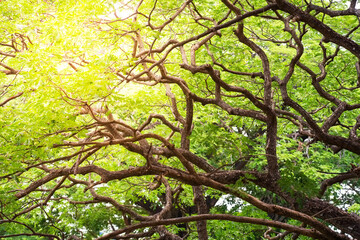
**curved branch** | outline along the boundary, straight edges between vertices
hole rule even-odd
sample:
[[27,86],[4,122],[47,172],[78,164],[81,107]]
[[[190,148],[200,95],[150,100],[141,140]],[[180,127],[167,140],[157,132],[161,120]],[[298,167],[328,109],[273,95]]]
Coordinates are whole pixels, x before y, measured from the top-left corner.
[[342,182],[347,180],[360,178],[360,167],[358,167],[353,169],[348,172],[340,174],[339,175],[329,179],[324,180],[321,184],[319,195],[321,198],[325,192],[327,188],[337,183],[342,183]]
[[4,107],[3,106],[10,101],[15,99],[21,96],[22,94],[23,96],[23,92],[20,92],[16,94],[15,95],[8,98],[6,100],[1,103],[0,102],[0,107]]
[[[102,236],[96,239],[99,240],[104,240],[113,238],[120,234],[130,231],[133,231],[140,228],[156,226],[165,225],[170,225],[174,224],[205,220],[223,220],[236,222],[241,223],[247,223],[274,227],[283,229],[306,236],[311,237],[317,239],[336,239],[334,238],[329,238],[325,235],[317,231],[312,229],[308,229],[292,225],[285,223],[268,220],[249,217],[244,217],[236,216],[225,214],[202,214],[200,215],[187,217],[167,219],[155,221],[139,223],[113,232]],[[344,237],[340,239],[350,239],[344,236]]]

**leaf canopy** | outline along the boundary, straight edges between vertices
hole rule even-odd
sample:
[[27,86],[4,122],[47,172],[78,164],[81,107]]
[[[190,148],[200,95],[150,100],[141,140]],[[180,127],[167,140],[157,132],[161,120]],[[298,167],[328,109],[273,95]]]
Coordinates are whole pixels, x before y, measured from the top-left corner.
[[360,149],[360,107],[359,98],[360,80],[359,10],[355,1],[295,1],[289,0],[259,1],[199,0],[175,1],[90,1],[46,0],[28,1],[0,0],[0,83],[0,238],[19,239],[287,239],[360,239],[359,159]]

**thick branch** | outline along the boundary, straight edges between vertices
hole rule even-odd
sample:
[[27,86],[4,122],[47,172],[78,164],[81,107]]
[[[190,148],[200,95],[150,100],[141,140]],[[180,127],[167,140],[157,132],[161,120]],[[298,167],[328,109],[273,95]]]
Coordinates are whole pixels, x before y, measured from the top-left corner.
[[348,38],[341,35],[319,20],[313,16],[306,12],[301,10],[301,9],[285,0],[276,0],[277,5],[279,9],[292,15],[299,21],[304,22],[319,32],[325,37],[326,41],[332,42],[338,45],[343,47],[360,59],[360,46],[352,40]]
[[97,240],[102,240],[114,238],[118,235],[128,231],[133,231],[140,228],[155,226],[163,225],[167,225],[197,221],[206,220],[223,220],[236,222],[243,223],[247,223],[268,226],[284,229],[293,232],[298,233],[302,235],[311,237],[317,239],[330,239],[327,236],[315,230],[311,229],[307,229],[300,227],[295,226],[285,223],[268,220],[248,217],[243,217],[224,214],[202,214],[202,215],[162,220],[157,221],[145,222],[134,225],[118,230],[111,233],[98,238]]

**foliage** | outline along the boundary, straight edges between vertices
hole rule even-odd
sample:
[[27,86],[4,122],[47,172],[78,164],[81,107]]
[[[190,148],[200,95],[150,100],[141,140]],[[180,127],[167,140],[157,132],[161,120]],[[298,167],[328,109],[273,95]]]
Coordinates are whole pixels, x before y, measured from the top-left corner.
[[359,154],[360,105],[359,100],[360,78],[359,11],[355,1],[295,1],[291,0],[247,1],[212,0],[162,1],[120,1],[110,0],[96,1],[40,0],[26,1],[4,0],[0,2],[0,82],[0,238],[21,239],[299,239],[360,239]]

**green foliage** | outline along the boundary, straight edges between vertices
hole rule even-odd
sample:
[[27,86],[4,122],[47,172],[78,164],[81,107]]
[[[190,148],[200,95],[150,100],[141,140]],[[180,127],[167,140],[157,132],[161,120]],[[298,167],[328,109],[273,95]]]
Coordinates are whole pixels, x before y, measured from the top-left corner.
[[[337,54],[336,59],[328,60],[324,69],[327,73],[320,86],[334,97],[349,104],[359,104],[358,72],[355,67],[358,59],[348,51],[322,39],[322,34],[302,22],[298,22],[282,11],[268,11],[266,17],[257,14],[242,21],[245,26],[244,34],[268,56],[272,80],[273,105],[264,111],[247,96],[252,94],[258,102],[264,103],[263,62],[256,52],[233,35],[238,26],[234,23],[220,30],[194,52],[196,66],[211,66],[221,79],[221,85],[206,70],[195,73],[184,69],[183,63],[190,60],[191,50],[197,42],[206,38],[199,35],[218,25],[236,17],[223,2],[214,0],[192,1],[181,14],[165,25],[157,29],[175,14],[184,1],[144,1],[137,10],[136,18],[127,14],[137,6],[137,2],[56,0],[50,1],[26,1],[0,0],[0,43],[1,63],[18,71],[7,75],[8,67],[0,66],[0,102],[9,101],[0,108],[0,221],[13,218],[20,223],[0,223],[0,236],[12,234],[37,232],[59,236],[64,239],[75,236],[85,239],[94,239],[109,232],[126,227],[128,214],[115,207],[108,199],[112,199],[121,206],[146,217],[158,213],[166,204],[165,179],[172,190],[173,207],[168,215],[180,217],[196,214],[192,184],[198,186],[197,175],[185,180],[181,178],[191,171],[182,163],[183,154],[172,150],[182,148],[187,139],[190,143],[189,150],[216,170],[209,172],[196,165],[195,170],[204,177],[224,171],[240,173],[238,179],[225,186],[237,191],[247,192],[262,201],[269,200],[271,204],[290,207],[281,197],[287,195],[296,200],[301,209],[304,200],[318,197],[322,182],[336,174],[347,172],[360,164],[358,155],[344,149],[335,154],[330,145],[315,137],[306,142],[302,139],[289,136],[297,131],[310,126],[298,111],[286,104],[277,79],[283,79],[289,72],[289,66],[297,53],[291,34],[285,30],[283,18],[287,18],[289,26],[301,39],[304,52],[298,63],[306,65],[307,69],[295,66],[287,87],[288,94],[321,128],[333,113],[336,104],[319,93],[309,72],[313,72],[316,77],[320,76],[325,55]],[[257,176],[267,174],[269,164],[267,122],[242,114],[235,114],[236,110],[244,110],[264,116],[274,110],[277,120],[276,158],[281,176],[277,186],[283,195],[280,197],[266,189],[266,184],[257,182]],[[209,213],[271,219],[267,213],[233,195],[205,186],[205,200],[216,200]],[[226,221],[207,221],[209,239],[262,239],[267,227]],[[360,210],[358,191],[359,181],[355,179],[329,186],[322,199],[358,215]],[[309,12],[343,36],[359,24],[355,16],[330,17],[323,13]],[[356,124],[360,111],[352,109],[343,113],[336,124],[329,129],[329,135],[349,138],[349,130]],[[196,222],[185,225],[171,225],[166,228],[170,233],[189,232],[189,239],[197,239]],[[53,174],[57,175],[19,199],[15,196],[35,182]],[[262,1],[254,1],[243,5],[242,14],[267,5]],[[145,172],[152,167],[150,160],[169,168],[166,173]],[[194,103],[188,136],[182,136],[190,114],[189,105]],[[331,2],[333,9],[343,9],[349,4],[345,1]],[[305,11],[303,0],[289,1]],[[354,30],[349,37],[359,43],[359,32]],[[301,226],[301,221],[286,219],[290,225]],[[47,239],[40,237],[27,237],[19,236],[10,239]],[[108,130],[109,125],[121,134],[115,137]],[[91,154],[87,155],[95,144],[103,144]],[[156,115],[146,127],[140,128],[150,117]],[[141,53],[141,48],[152,49],[154,53]],[[313,4],[331,4],[326,1],[312,1]],[[124,174],[117,178],[112,178],[114,172]],[[64,175],[66,179],[60,188],[58,184]],[[220,98],[214,93],[222,86]],[[29,213],[15,214],[33,207]],[[147,140],[134,138],[145,135]],[[84,166],[80,174],[75,171]],[[209,101],[201,103],[200,97]],[[170,40],[174,41],[161,49]],[[161,237],[156,233],[151,238]],[[188,55],[182,56],[180,49]],[[176,101],[176,112],[172,102]]]

